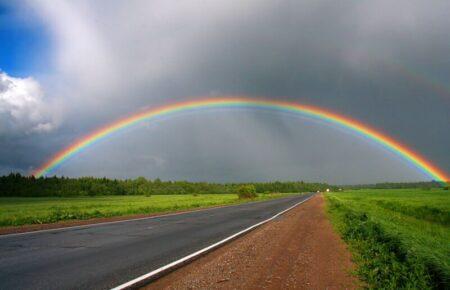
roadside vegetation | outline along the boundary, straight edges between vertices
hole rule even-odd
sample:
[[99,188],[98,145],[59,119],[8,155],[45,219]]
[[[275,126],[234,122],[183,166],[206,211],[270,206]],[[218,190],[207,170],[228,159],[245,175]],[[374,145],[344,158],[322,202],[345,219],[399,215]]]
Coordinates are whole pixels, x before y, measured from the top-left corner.
[[6,176],[0,176],[0,226],[15,226],[31,224],[51,223],[68,220],[77,220],[138,214],[146,214],[168,212],[221,205],[240,203],[252,200],[262,200],[286,196],[287,194],[323,190],[331,186],[323,183],[308,183],[301,181],[284,182],[248,183],[243,184],[233,183],[222,184],[218,183],[175,181],[163,181],[159,179],[150,180],[143,177],[123,180],[91,177],[73,178],[58,177],[38,178],[12,173]]
[[238,191],[238,197],[241,199],[246,199],[244,198],[251,199],[256,198],[257,196],[256,189],[254,185],[248,184],[250,185],[242,185],[238,188],[237,193]]
[[413,188],[411,189],[364,189],[330,193],[326,195],[328,211],[334,226],[349,245],[358,266],[356,273],[366,284],[368,288],[397,289],[449,289],[450,265],[450,196],[448,190],[441,188],[431,188],[423,189]]
[[[147,214],[169,212],[202,208],[221,205],[226,205],[242,203],[248,201],[239,198],[237,194],[209,194],[197,195],[186,194],[182,195],[165,195],[145,196],[141,195],[129,196],[107,196],[85,197],[68,197],[66,198],[54,197],[35,198],[31,197],[0,198],[0,226],[16,226],[28,224],[34,224],[51,223],[70,220],[83,220],[93,218],[97,218],[141,214]],[[259,201],[288,196],[293,194],[285,193],[280,193],[276,194],[260,194],[253,198],[252,201]]]

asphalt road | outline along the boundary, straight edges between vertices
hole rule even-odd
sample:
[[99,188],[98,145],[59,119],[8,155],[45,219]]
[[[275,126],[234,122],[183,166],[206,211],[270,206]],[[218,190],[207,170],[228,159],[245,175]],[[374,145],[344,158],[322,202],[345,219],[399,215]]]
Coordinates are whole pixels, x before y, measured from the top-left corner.
[[261,202],[257,202],[167,216],[78,228],[68,228],[55,231],[29,233],[24,235],[10,235],[0,236],[0,289],[108,289],[128,281],[223,239],[254,224],[266,219],[287,208],[309,197],[309,194]]

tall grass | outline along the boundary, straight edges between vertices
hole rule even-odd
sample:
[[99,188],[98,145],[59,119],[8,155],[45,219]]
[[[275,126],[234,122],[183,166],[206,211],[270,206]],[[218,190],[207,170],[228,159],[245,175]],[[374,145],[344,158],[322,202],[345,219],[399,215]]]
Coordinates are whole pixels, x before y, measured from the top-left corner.
[[359,190],[326,195],[329,213],[333,223],[353,252],[355,260],[358,265],[357,273],[362,280],[366,282],[368,288],[399,289],[448,289],[450,273],[450,233],[448,216],[450,211],[450,195],[442,190],[423,190],[412,189],[408,190]]

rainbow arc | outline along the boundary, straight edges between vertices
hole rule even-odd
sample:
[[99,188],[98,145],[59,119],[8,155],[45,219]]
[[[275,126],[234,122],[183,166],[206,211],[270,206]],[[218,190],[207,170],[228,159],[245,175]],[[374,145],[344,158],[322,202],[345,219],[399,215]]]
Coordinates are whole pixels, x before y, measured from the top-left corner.
[[210,98],[192,101],[180,102],[156,108],[152,108],[129,116],[118,120],[106,126],[96,130],[57,153],[41,166],[32,173],[35,177],[39,177],[47,175],[53,172],[56,168],[69,159],[100,140],[112,135],[114,132],[128,128],[142,122],[150,121],[159,117],[169,116],[184,112],[222,108],[243,108],[272,110],[303,115],[337,125],[341,127],[366,137],[371,140],[395,153],[413,165],[427,176],[432,179],[437,181],[444,182],[450,179],[447,174],[422,156],[411,149],[390,137],[374,129],[369,126],[351,118],[318,107],[296,103],[275,100],[257,99],[242,97],[224,97],[222,98]]

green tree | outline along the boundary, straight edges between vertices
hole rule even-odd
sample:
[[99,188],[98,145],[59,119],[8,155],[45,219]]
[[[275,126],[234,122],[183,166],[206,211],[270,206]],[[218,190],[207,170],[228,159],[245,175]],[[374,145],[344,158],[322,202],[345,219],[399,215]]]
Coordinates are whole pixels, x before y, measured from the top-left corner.
[[240,199],[247,198],[255,198],[257,195],[255,186],[251,184],[247,185],[241,185],[238,189],[238,195]]

